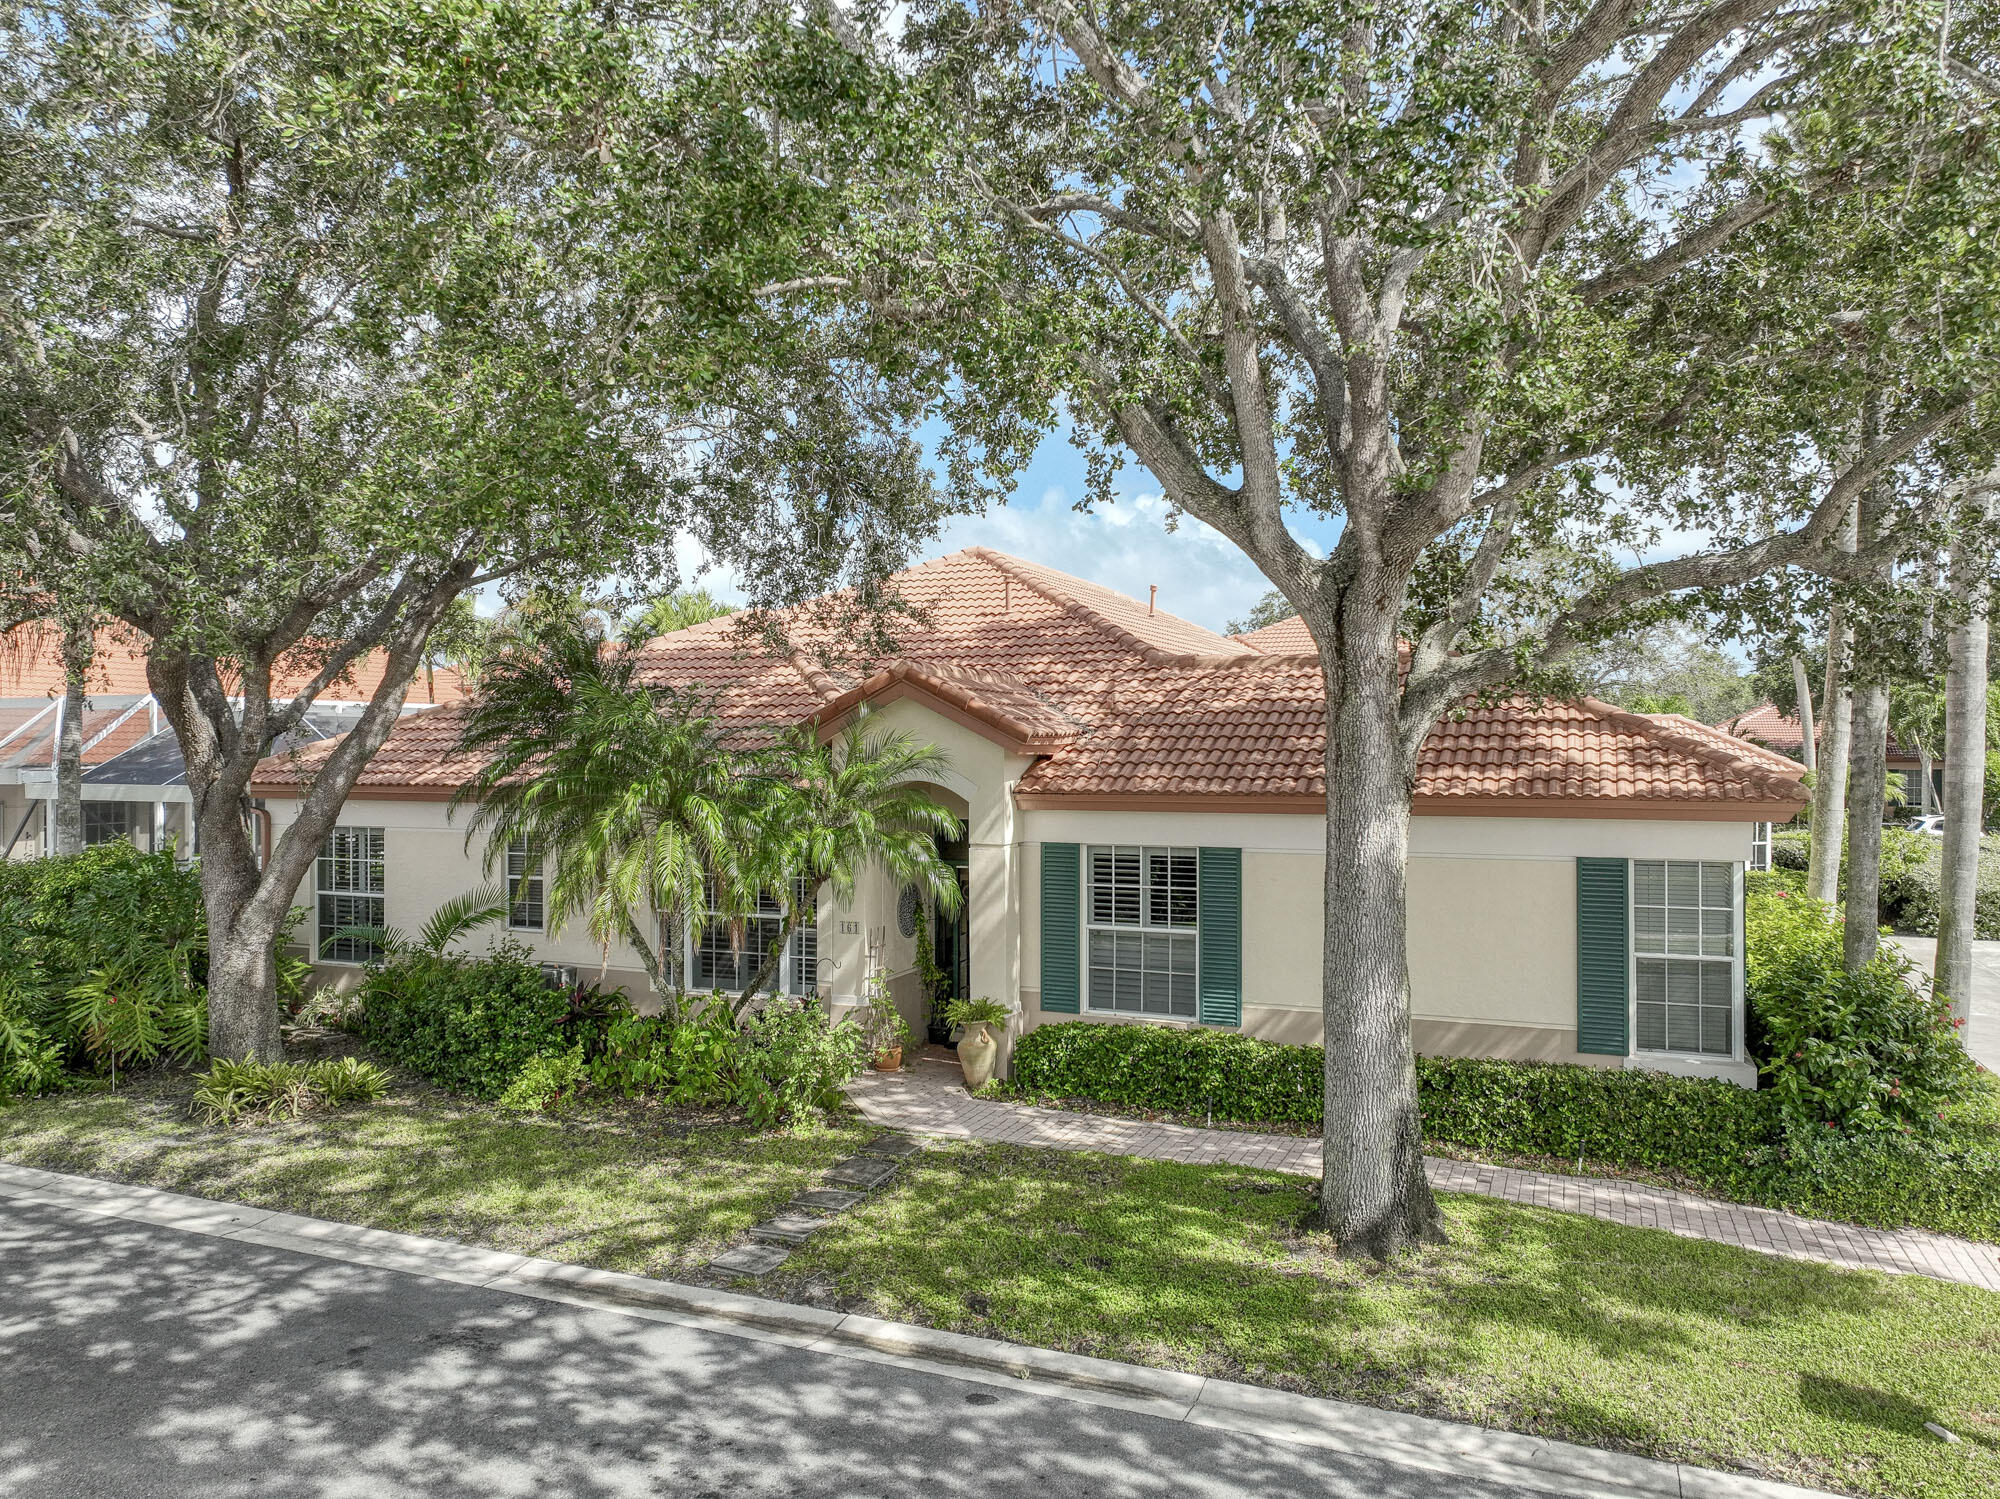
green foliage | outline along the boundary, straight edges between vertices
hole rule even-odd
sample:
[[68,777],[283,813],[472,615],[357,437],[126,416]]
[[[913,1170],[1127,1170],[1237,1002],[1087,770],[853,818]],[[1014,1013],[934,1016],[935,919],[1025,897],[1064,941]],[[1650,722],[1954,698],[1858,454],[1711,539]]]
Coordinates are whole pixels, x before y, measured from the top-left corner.
[[578,1016],[598,999],[594,991],[571,991],[550,986],[522,944],[503,940],[485,957],[465,958],[419,953],[393,960],[368,974],[361,985],[357,1031],[390,1059],[445,1087],[484,1098],[499,1098],[533,1058],[566,1053],[575,1043],[574,1030],[598,1023]]
[[559,1110],[574,1100],[588,1070],[584,1059],[583,1048],[579,1045],[565,1052],[538,1056],[529,1060],[497,1100],[503,1107],[547,1111]]
[[619,632],[626,645],[642,645],[651,640],[732,613],[732,608],[701,589],[679,589],[648,599],[626,621]]
[[[1902,932],[1933,936],[1937,933],[1941,885],[1942,840],[1903,828],[1884,828],[1879,916],[1883,924]],[[1981,940],[2000,940],[2000,837],[1982,837],[1975,907],[1975,936]],[[1806,870],[1812,841],[1809,831],[1782,832],[1774,835],[1772,857],[1774,869]],[[1845,861],[1840,886],[1844,890]]]
[[953,1028],[976,1024],[1005,1025],[1012,1013],[1011,1008],[1001,1001],[986,997],[954,1000],[946,1007],[945,1020]]
[[1248,634],[1296,616],[1296,607],[1278,590],[1267,590],[1242,618],[1229,620],[1225,630],[1232,635]]
[[[1524,1156],[1667,1174],[1698,1189],[1772,1206],[1888,1227],[1917,1226],[2000,1241],[2000,1085],[1989,1075],[1965,1081],[1929,1134],[1854,1133],[1786,1119],[1778,1092],[1634,1069],[1419,1056],[1415,1065],[1425,1140],[1435,1147]],[[1022,1096],[1079,1099],[1241,1123],[1320,1124],[1323,1098],[1320,1048],[1262,1041],[1232,1032],[1067,1021],[1038,1027],[1015,1043],[1011,1090]]]
[[205,1051],[207,943],[199,880],[194,871],[177,869],[172,853],[143,854],[122,840],[94,846],[75,856],[0,864],[0,926],[10,937],[0,956],[0,1091],[31,1092],[53,1086],[66,1066],[117,1073],[167,1057],[192,1062]]
[[1803,831],[1773,832],[1771,861],[1774,869],[1805,871],[1810,868],[1810,833]]
[[865,1030],[872,1055],[878,1055],[905,1046],[911,1038],[910,1028],[895,1005],[886,973],[878,972],[868,979],[865,1009],[856,1021]]
[[736,1100],[755,1123],[800,1122],[841,1105],[843,1086],[864,1071],[870,1060],[869,1043],[857,1026],[830,1022],[824,1010],[813,1000],[778,999],[757,1010],[743,1023],[744,1056]]
[[387,1094],[389,1077],[380,1067],[351,1057],[307,1063],[268,1063],[220,1060],[198,1079],[191,1103],[192,1112],[212,1124],[224,1126],[255,1119],[272,1121],[298,1118],[317,1109],[373,1101]]
[[1831,909],[1802,895],[1780,890],[1757,895],[1747,907],[1746,1005],[1751,1049],[1788,1126],[1859,1136],[1885,1131],[1932,1134],[1950,1104],[1964,1096],[1978,1070],[1959,1040],[1949,1006],[1898,952],[1887,947],[1857,973],[1847,973],[1842,960],[1842,933]]
[[1592,695],[1639,713],[1678,713],[1706,724],[1719,723],[1752,707],[1757,700],[1753,681],[1727,652],[1685,622],[1670,621],[1623,633],[1589,647],[1573,665],[1579,679]]

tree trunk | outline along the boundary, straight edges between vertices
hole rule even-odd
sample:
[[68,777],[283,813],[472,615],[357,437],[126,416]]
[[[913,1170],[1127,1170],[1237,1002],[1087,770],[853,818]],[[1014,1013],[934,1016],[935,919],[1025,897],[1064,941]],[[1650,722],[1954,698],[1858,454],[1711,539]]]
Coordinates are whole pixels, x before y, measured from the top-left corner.
[[[1968,618],[1950,634],[1944,758],[1943,835],[1939,925],[1934,971],[1937,989],[1950,998],[1955,1019],[1969,1019],[1979,854],[1981,844],[1987,714],[1988,653],[1991,600],[1988,578],[1991,562],[1983,537],[1971,542],[1962,539],[1953,561],[1952,587],[1968,606]],[[1981,500],[1981,512],[1989,517],[1999,489],[1988,487]]]
[[1400,747],[1396,624],[1400,591],[1369,578],[1348,584],[1322,643],[1328,705],[1326,756],[1327,810],[1323,984],[1325,1075],[1321,1225],[1347,1253],[1383,1257],[1444,1238],[1442,1218],[1423,1172],[1422,1140],[1409,1012],[1405,874],[1411,782]]
[[87,706],[87,675],[94,651],[94,635],[89,625],[66,620],[62,627],[61,655],[65,674],[65,693],[62,705],[51,821],[51,849],[58,856],[78,854],[84,847],[82,791],[83,721]]
[[252,845],[244,837],[222,837],[205,828],[200,873],[209,930],[209,1055],[216,1060],[281,1061],[280,1007],[276,989],[275,946],[290,905],[252,899],[259,882]]
[[1916,751],[1919,763],[1919,781],[1918,812],[1922,815],[1930,815],[1934,810],[1934,762],[1927,748],[1919,746]]
[[1879,943],[1880,864],[1882,844],[1882,814],[1886,792],[1888,691],[1886,684],[1870,684],[1854,694],[1853,761],[1847,805],[1847,872],[1844,921],[1844,965],[1849,972],[1856,972],[1876,956]]
[[[1844,606],[1836,599],[1829,607],[1824,678],[1812,805],[1807,895],[1830,906],[1839,899],[1840,869],[1844,841],[1843,810],[1846,803],[1852,736],[1853,699],[1847,685],[1847,657],[1851,649],[1851,631],[1846,627]],[[1858,547],[1859,508],[1858,502],[1846,519],[1836,544],[1844,551]]]

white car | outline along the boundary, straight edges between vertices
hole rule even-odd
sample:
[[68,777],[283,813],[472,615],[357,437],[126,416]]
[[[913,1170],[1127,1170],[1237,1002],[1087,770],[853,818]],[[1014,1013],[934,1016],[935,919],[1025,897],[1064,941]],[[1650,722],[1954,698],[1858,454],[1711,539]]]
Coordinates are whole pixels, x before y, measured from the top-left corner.
[[1939,814],[1928,814],[1910,818],[1906,824],[1907,829],[1913,832],[1935,837],[1942,837],[1945,818]]

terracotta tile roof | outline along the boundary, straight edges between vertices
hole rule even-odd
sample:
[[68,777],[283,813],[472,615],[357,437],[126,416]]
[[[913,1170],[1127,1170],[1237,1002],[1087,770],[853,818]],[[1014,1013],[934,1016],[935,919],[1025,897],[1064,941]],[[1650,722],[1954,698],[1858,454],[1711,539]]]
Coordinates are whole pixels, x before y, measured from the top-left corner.
[[1303,620],[1294,615],[1257,630],[1238,635],[1233,638],[1265,654],[1294,654],[1317,655],[1317,646]]
[[[895,659],[867,667],[820,664],[810,648],[827,644],[810,625],[794,633],[795,655],[767,654],[734,616],[652,640],[638,652],[642,680],[707,691],[719,716],[747,743],[774,725],[835,716],[863,700],[919,691],[1041,758],[1018,786],[1023,798],[1163,796],[1306,805],[1323,798],[1324,690],[1315,655],[1295,648],[1304,628],[1291,620],[1239,639],[1226,638],[1102,587],[977,547],[942,557],[897,575],[896,589],[922,616],[902,632]],[[1420,809],[1440,811],[1529,802],[1622,808],[1626,816],[1647,805],[1707,806],[1723,817],[1769,816],[1773,804],[1799,805],[1798,765],[1687,720],[1631,714],[1597,702],[1546,704],[1519,701],[1467,711],[1440,724],[1422,750],[1417,794]],[[452,752],[459,712],[448,707],[399,725],[360,783],[396,794],[443,794],[468,778],[472,765]],[[283,765],[266,761],[258,785],[275,791],[326,751],[314,746]]]
[[[0,635],[0,698],[56,697],[66,688],[58,630],[51,624],[34,621]],[[100,626],[95,633],[93,661],[85,679],[91,694],[147,695],[151,689],[146,677],[145,638],[121,622]],[[370,699],[381,684],[386,654],[376,649],[361,658],[319,698],[323,701]],[[406,701],[411,704],[455,702],[466,695],[464,683],[455,668],[440,667],[415,674]],[[317,665],[302,654],[295,659],[280,661],[273,690],[287,695],[301,689],[312,677]]]
[[[1714,730],[1742,740],[1750,741],[1794,759],[1800,755],[1803,745],[1803,733],[1798,715],[1785,715],[1773,704],[1768,702],[1714,726]],[[1891,734],[1887,750],[1891,758],[1915,760],[1917,751],[1903,745]],[[1821,726],[1815,723],[1815,741],[1819,738]]]

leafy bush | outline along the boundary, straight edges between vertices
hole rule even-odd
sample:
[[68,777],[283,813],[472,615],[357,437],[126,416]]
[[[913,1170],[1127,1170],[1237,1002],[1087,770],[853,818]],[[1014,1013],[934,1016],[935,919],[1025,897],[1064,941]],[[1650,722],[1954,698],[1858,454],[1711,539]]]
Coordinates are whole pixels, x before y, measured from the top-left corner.
[[498,1100],[503,1107],[551,1111],[560,1109],[573,1099],[584,1080],[587,1070],[581,1045],[564,1052],[536,1057],[527,1062]]
[[766,1005],[743,1021],[743,1064],[735,1099],[757,1124],[767,1124],[782,1120],[801,1121],[840,1104],[842,1088],[868,1066],[874,1050],[862,1028],[846,1022],[832,1023],[817,1002],[779,999]]
[[1930,1133],[1948,1105],[1963,1096],[1978,1070],[1961,1045],[1949,1008],[1897,950],[1885,947],[1863,970],[1850,975],[1843,966],[1841,930],[1831,909],[1802,895],[1780,890],[1757,894],[1747,902],[1746,1006],[1750,1020],[1748,1041],[1788,1124],[1856,1136],[1887,1130]]
[[207,941],[198,877],[176,867],[171,853],[145,854],[117,840],[68,857],[0,863],[0,928],[9,934],[0,954],[0,1093],[40,1092],[59,1083],[64,1069],[85,1067],[112,1072],[153,1063],[164,1055],[192,1062],[205,1050]]
[[1807,831],[1794,832],[1775,832],[1772,839],[1771,862],[1773,869],[1807,871],[1810,863],[1810,835]]
[[[1941,884],[1941,840],[1899,828],[1885,828],[1879,913],[1881,921],[1899,931],[1934,936],[1937,931]],[[2000,837],[1988,836],[1982,839],[1975,907],[1975,934],[1981,940],[2000,940]],[[1772,858],[1774,869],[1806,869],[1811,835],[1801,832],[1774,836]]]
[[1014,1046],[1011,1081],[1023,1093],[1094,1099],[1114,1105],[1213,1115],[1231,1121],[1319,1123],[1323,1104],[1323,1055],[1319,1047],[1283,1045],[1230,1031],[1181,1029],[1152,1025],[1077,1022],[1045,1025],[1027,1033]]
[[[1929,1136],[1888,1131],[1858,1135],[1785,1121],[1777,1093],[1645,1071],[1481,1059],[1420,1057],[1416,1068],[1425,1139],[1432,1145],[1671,1173],[1700,1189],[1766,1205],[1887,1227],[1916,1226],[2000,1241],[2000,1085],[1989,1075],[1972,1080]],[[1157,1109],[1246,1123],[1281,1121],[1315,1126],[1322,1119],[1321,1048],[1283,1045],[1231,1033],[1078,1022],[1041,1026],[1016,1043],[1012,1091]]]
[[352,1057],[309,1063],[218,1061],[197,1080],[191,1109],[209,1123],[226,1126],[246,1119],[290,1120],[321,1108],[371,1101],[387,1094],[388,1076],[380,1068]]
[[[562,1054],[601,1031],[608,997],[589,987],[567,990],[550,986],[522,944],[503,940],[486,956],[474,959],[417,952],[397,958],[367,974],[361,988],[357,1030],[384,1055],[444,1087],[489,1099],[501,1097],[533,1058]],[[622,1009],[622,996],[609,1007]]]
[[[1768,1111],[1756,1093],[1724,1083],[1632,1070],[1480,1059],[1423,1057],[1416,1064],[1425,1137],[1435,1143],[1570,1158],[1581,1155],[1623,1166],[1744,1174],[1749,1152],[1769,1140]],[[1228,1032],[1117,1024],[1065,1023],[1039,1027],[1016,1042],[1012,1085],[1020,1091],[1217,1117],[1232,1121],[1319,1124],[1323,1117],[1323,1053],[1320,1047],[1275,1043]]]

